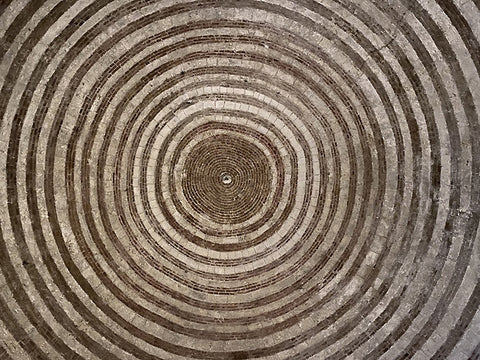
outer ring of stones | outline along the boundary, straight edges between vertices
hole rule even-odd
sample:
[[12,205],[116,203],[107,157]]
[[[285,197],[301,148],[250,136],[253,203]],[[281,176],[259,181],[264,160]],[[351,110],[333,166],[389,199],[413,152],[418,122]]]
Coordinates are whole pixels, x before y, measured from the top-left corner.
[[[21,346],[0,345],[1,356],[51,358],[251,358],[341,358],[351,354],[359,358],[407,357],[415,353],[438,358],[479,353],[474,330],[478,323],[478,242],[478,161],[478,87],[464,75],[479,76],[478,35],[470,27],[466,10],[440,1],[423,4],[399,0],[396,9],[382,2],[329,1],[320,4],[301,0],[295,4],[244,0],[169,4],[152,1],[139,2],[52,3],[33,2],[15,16],[14,6],[4,5],[12,14],[2,40],[8,50],[2,64],[3,79],[0,112],[6,152],[1,157],[8,213],[2,214],[2,296],[0,300],[2,334]],[[199,103],[205,117],[220,109],[240,113],[279,138],[288,125],[294,139],[309,133],[307,142],[283,142],[287,156],[279,160],[285,167],[290,189],[301,181],[293,177],[298,169],[306,169],[304,196],[294,197],[293,216],[284,219],[280,237],[249,233],[234,251],[224,251],[216,240],[202,235],[192,247],[180,233],[170,239],[155,225],[160,213],[146,208],[164,194],[149,186],[149,163],[155,144],[143,142],[153,130],[141,128],[175,110],[180,119]],[[424,47],[434,47],[440,56],[433,58]],[[120,119],[122,133],[107,119]],[[445,18],[452,20],[451,34],[446,32]],[[446,335],[440,330],[447,320],[451,331]],[[17,31],[30,21],[34,30]],[[454,99],[452,87],[466,96]],[[268,114],[251,111],[268,106]],[[191,20],[193,7],[200,18]]]

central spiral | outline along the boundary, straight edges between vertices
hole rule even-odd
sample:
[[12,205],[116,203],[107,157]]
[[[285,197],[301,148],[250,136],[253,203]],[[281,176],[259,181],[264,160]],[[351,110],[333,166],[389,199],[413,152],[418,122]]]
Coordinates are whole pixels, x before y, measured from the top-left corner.
[[212,136],[196,144],[188,154],[184,165],[182,187],[183,193],[191,208],[201,215],[207,217],[211,220],[221,224],[236,224],[244,222],[256,214],[265,203],[271,191],[272,175],[268,159],[262,150],[251,142],[234,135],[224,135]]

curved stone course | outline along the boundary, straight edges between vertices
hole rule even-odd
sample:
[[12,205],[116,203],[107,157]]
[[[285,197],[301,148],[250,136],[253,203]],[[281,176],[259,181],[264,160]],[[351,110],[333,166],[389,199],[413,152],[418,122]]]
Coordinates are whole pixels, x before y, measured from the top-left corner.
[[0,168],[0,298],[0,359],[294,359],[480,359],[480,3],[476,0],[37,0],[0,0]]

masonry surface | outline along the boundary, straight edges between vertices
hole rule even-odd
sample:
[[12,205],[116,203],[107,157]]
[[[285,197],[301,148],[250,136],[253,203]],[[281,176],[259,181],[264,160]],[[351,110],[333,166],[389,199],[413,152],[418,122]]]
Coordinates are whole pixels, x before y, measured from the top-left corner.
[[480,360],[480,2],[475,0],[0,0],[0,359],[221,359],[386,359]]

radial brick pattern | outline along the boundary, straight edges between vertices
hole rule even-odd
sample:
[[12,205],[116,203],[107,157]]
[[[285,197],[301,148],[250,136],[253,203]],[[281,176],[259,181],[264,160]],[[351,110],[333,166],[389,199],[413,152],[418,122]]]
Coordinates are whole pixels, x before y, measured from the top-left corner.
[[0,0],[0,250],[0,359],[9,359],[330,359],[480,359],[480,1],[468,0]]

